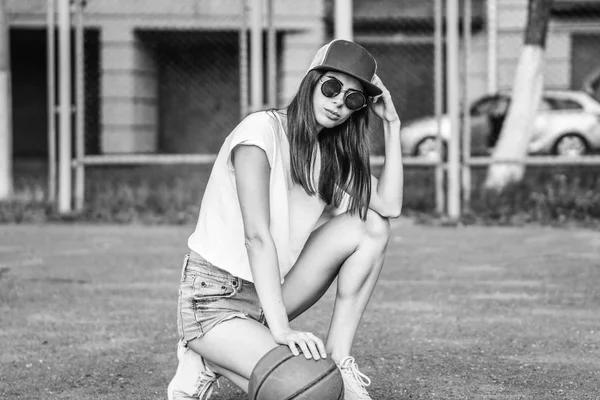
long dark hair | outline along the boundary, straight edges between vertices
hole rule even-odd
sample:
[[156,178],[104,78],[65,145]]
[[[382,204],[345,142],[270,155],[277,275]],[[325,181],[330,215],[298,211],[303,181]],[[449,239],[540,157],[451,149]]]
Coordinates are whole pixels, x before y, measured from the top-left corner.
[[[319,194],[320,198],[328,204],[340,206],[345,191],[350,196],[348,210],[350,214],[358,213],[361,219],[366,220],[371,191],[371,175],[369,157],[369,142],[367,133],[368,119],[368,106],[356,111],[343,123],[331,129],[325,128],[319,134],[313,108],[313,92],[324,72],[314,70],[307,73],[301,83],[298,91],[287,108],[287,127],[290,146],[291,173],[293,182],[302,185],[308,195]],[[321,152],[321,165],[318,188],[316,189],[312,178],[319,144]]]

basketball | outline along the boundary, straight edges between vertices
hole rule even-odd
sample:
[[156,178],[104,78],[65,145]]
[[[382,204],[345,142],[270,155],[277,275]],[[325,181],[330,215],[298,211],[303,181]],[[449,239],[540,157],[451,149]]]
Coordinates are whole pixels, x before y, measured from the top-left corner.
[[295,357],[288,347],[282,345],[273,349],[260,359],[252,372],[249,383],[249,400],[307,400],[311,399],[328,400],[342,400],[344,396],[344,388],[341,373],[333,360],[329,358],[317,360],[305,358],[303,354]]

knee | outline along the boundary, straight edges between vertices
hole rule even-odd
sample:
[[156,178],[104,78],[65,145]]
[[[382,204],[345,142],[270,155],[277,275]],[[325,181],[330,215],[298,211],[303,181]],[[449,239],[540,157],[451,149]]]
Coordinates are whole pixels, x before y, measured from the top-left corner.
[[366,241],[371,243],[376,242],[386,245],[391,235],[391,228],[389,219],[382,216],[371,210],[367,210],[367,219],[363,221],[357,214],[352,215],[348,213],[343,213],[334,218],[343,224],[342,230],[344,234],[352,237],[352,241],[355,241],[357,245]]
[[365,234],[371,239],[387,243],[391,235],[391,227],[389,219],[382,216],[372,210],[368,210],[367,217],[366,221],[364,221],[364,226]]

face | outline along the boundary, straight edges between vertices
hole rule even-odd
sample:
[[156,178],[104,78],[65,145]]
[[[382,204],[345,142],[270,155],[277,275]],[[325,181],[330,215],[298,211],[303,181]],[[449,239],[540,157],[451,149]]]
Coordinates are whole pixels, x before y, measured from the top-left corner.
[[[354,78],[343,73],[331,71],[327,71],[323,75],[315,87],[313,94],[313,108],[315,116],[319,129],[328,128],[332,128],[343,123],[351,116],[354,111],[349,109],[345,103],[345,96],[353,91],[363,92],[363,88],[359,81]],[[341,82],[342,86],[340,93],[332,97],[327,97],[322,93],[321,88],[324,82],[331,78],[335,78]]]

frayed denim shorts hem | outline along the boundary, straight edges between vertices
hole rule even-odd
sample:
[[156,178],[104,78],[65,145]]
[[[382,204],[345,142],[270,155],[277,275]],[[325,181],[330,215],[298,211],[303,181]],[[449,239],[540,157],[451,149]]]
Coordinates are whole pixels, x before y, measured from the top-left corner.
[[205,260],[192,258],[187,254],[183,262],[179,292],[177,321],[179,337],[185,347],[189,341],[202,337],[213,328],[223,322],[235,318],[252,319],[265,325],[265,319],[255,287],[253,283],[237,277]]

